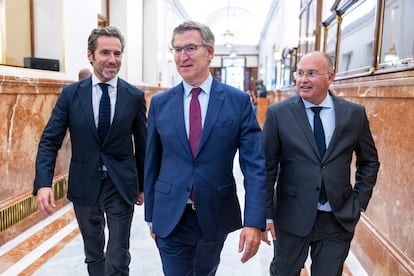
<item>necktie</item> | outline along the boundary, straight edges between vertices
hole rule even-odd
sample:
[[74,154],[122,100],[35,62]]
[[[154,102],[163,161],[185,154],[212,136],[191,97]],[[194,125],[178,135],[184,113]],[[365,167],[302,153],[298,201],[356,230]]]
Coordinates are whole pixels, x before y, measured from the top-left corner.
[[197,148],[200,140],[202,130],[201,113],[200,102],[199,104],[198,96],[201,90],[201,88],[193,88],[192,91],[192,97],[190,102],[189,121],[190,126],[189,133],[189,141],[193,157],[195,157],[197,152]]
[[99,107],[98,131],[100,137],[101,143],[103,142],[109,130],[110,126],[110,117],[111,113],[110,100],[108,93],[108,87],[109,85],[105,83],[99,83],[99,87],[100,86],[103,93],[102,94]]
[[[195,157],[197,152],[202,130],[201,113],[200,102],[199,104],[198,96],[201,91],[201,88],[193,88],[191,94],[192,92],[192,97],[190,102],[189,121],[190,126],[189,135],[189,142],[193,157]],[[195,197],[194,184],[190,194],[190,199],[195,203]]]
[[[325,136],[323,127],[321,119],[319,114],[322,108],[323,107],[311,107],[311,109],[314,113],[314,135],[319,151],[322,160],[326,150]],[[327,199],[324,182],[322,181],[320,194],[319,197],[319,202],[324,205],[327,201]]]

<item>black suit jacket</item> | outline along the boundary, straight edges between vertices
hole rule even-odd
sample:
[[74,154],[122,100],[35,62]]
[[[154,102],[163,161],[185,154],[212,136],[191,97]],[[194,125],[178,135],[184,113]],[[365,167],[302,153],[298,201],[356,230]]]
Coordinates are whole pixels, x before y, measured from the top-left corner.
[[138,192],[143,190],[143,173],[146,139],[146,106],[143,92],[125,81],[119,78],[117,86],[117,97],[114,117],[106,139],[101,143],[94,120],[92,105],[92,82],[90,78],[71,84],[63,89],[54,108],[40,140],[36,162],[36,173],[34,183],[34,195],[40,187],[51,187],[57,154],[61,146],[67,130],[69,128],[72,148],[72,153],[69,172],[68,198],[75,203],[82,206],[90,206],[95,204],[99,194],[101,182],[101,175],[98,169],[102,162],[107,166],[108,173],[121,196],[130,204],[134,204],[138,197]]
[[[363,106],[352,103],[332,95],[335,109],[335,120],[336,124],[332,139],[322,160],[308,120],[303,102],[298,95],[271,106],[267,110],[264,126],[264,143],[266,159],[266,181],[268,189],[267,208],[267,218],[274,218],[276,227],[300,236],[304,236],[310,233],[316,218],[320,184],[323,178],[327,195],[335,216],[341,225],[348,231],[352,232],[359,219],[361,209],[366,209],[374,187],[379,167],[377,152],[369,127],[368,120]],[[356,174],[354,186],[350,183],[352,155],[355,154]]]

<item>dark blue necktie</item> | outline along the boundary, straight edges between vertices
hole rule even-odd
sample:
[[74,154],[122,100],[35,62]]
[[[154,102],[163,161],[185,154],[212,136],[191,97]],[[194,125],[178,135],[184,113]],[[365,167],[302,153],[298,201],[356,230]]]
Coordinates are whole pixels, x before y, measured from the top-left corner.
[[99,83],[99,85],[102,91],[102,94],[99,107],[98,131],[100,138],[102,144],[109,130],[110,126],[110,118],[111,112],[110,99],[108,93],[108,87],[109,85],[105,83]]
[[[321,159],[322,159],[326,151],[325,135],[321,119],[319,115],[320,111],[321,111],[322,107],[311,107],[311,109],[314,113],[314,135],[319,151]],[[319,197],[319,202],[324,205],[327,201],[327,199],[324,182],[322,181],[320,194]]]

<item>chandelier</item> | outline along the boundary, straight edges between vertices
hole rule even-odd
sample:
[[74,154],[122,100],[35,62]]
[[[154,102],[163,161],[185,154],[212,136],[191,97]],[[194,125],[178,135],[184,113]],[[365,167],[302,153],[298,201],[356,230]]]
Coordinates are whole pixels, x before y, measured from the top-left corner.
[[223,35],[224,41],[224,45],[229,48],[233,47],[232,46],[233,39],[234,35],[228,28],[225,33]]
[[[232,46],[234,34],[231,32],[229,28],[227,28],[227,29],[223,35],[224,43],[225,46],[229,48],[233,47]],[[230,11],[230,0],[228,0],[227,11],[227,24],[229,27],[229,23],[230,17],[229,15]]]

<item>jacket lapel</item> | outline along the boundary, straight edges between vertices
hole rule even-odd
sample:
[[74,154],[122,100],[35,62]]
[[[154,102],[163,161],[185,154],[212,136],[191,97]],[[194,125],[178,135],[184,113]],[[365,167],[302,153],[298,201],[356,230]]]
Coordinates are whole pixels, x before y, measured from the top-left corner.
[[316,157],[319,159],[319,152],[314,135],[307,116],[304,105],[300,97],[298,96],[296,100],[292,103],[292,111],[296,119],[304,133],[304,135],[306,139],[311,146],[313,151],[314,151]]
[[81,109],[92,133],[98,143],[100,141],[99,138],[97,129],[95,123],[93,110],[92,105],[92,83],[91,78],[81,82],[77,91],[79,98]]
[[224,103],[224,89],[217,80],[213,79],[213,81],[210,93],[210,97],[207,110],[206,117],[204,121],[204,126],[202,131],[202,135],[200,141],[198,152],[200,152],[203,146],[206,142],[217,120]]
[[123,83],[121,79],[118,79],[117,88],[117,92],[115,108],[114,115],[110,128],[107,135],[106,141],[116,129],[117,125],[121,123],[122,122],[121,118],[123,118],[125,110],[127,110],[128,104],[129,106],[130,93],[127,87]]
[[335,128],[330,142],[328,146],[326,151],[325,156],[329,156],[329,155],[335,146],[335,145],[339,140],[344,128],[344,120],[347,111],[341,102],[330,92],[331,95],[333,100],[335,111]]
[[184,89],[182,83],[174,88],[171,94],[171,103],[170,107],[171,117],[173,121],[173,124],[176,129],[178,137],[178,140],[182,143],[183,147],[188,155],[192,158],[192,155],[185,127],[184,108],[183,100],[184,94]]

